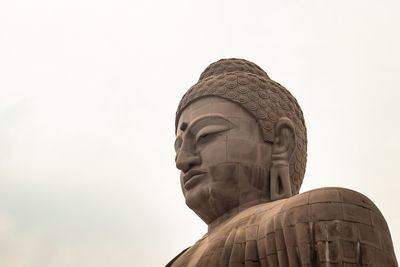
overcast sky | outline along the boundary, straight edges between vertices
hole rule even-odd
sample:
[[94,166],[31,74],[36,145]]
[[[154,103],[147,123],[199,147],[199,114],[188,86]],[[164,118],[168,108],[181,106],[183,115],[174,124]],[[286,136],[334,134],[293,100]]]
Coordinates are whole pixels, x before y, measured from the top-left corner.
[[301,192],[325,186],[334,186],[350,188],[365,194],[377,204],[389,224],[396,253],[400,255],[399,169],[400,131],[400,51],[400,1],[317,1],[265,1],[90,1],[86,0],[58,1],[8,0],[0,3],[0,267],[63,267],[162,266],[182,250],[191,245],[206,232],[206,225],[185,206],[179,183],[179,174],[174,165],[174,115],[179,101],[207,65],[221,58],[236,57],[251,60],[263,68],[272,79],[282,84],[296,97],[304,112],[309,141],[307,171]]

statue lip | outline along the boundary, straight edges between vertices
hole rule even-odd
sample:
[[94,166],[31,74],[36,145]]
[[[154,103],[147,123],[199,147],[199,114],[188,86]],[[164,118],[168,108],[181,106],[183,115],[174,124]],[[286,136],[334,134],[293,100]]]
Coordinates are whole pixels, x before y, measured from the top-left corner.
[[183,177],[183,184],[186,184],[193,176],[200,175],[206,173],[206,171],[197,169],[192,169],[188,171]]

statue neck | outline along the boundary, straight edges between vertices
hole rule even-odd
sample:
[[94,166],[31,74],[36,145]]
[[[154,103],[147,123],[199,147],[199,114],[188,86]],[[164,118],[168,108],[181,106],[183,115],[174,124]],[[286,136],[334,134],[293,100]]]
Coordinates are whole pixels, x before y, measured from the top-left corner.
[[226,221],[235,216],[244,210],[248,209],[250,207],[260,204],[268,202],[270,202],[266,199],[257,199],[252,201],[251,201],[234,208],[223,214],[216,219],[210,223],[208,225],[208,234],[210,234],[223,225]]

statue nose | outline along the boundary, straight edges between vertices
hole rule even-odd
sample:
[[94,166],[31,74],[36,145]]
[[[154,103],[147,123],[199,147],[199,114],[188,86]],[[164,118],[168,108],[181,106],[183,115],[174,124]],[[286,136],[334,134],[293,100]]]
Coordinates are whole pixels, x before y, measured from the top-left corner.
[[180,151],[180,152],[176,159],[176,167],[185,173],[186,172],[192,168],[194,166],[201,164],[201,159],[199,155],[194,153],[190,151],[184,150],[185,151]]

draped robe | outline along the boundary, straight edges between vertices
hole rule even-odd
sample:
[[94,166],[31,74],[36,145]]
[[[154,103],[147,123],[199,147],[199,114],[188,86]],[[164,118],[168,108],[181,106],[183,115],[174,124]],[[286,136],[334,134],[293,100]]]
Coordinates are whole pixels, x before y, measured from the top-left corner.
[[397,267],[397,263],[388,227],[384,218],[373,202],[363,195],[354,191],[342,188],[324,188],[314,190],[285,199],[253,206],[226,220],[172,260],[167,266],[182,266],[186,267],[199,266],[248,267],[252,266],[273,267],[318,266],[341,267]]

